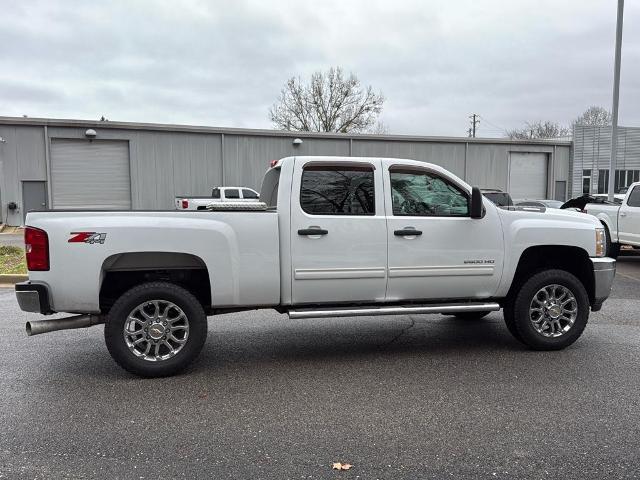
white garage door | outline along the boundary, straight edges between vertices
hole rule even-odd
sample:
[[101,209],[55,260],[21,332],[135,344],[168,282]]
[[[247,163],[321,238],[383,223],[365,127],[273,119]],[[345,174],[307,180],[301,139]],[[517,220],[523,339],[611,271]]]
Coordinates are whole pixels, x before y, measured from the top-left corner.
[[509,191],[513,199],[543,199],[547,198],[547,154],[541,153],[511,152],[510,156]]
[[90,142],[83,140],[51,139],[51,164],[52,208],[57,209],[106,209],[125,210],[131,208],[129,153],[128,141],[95,140]]

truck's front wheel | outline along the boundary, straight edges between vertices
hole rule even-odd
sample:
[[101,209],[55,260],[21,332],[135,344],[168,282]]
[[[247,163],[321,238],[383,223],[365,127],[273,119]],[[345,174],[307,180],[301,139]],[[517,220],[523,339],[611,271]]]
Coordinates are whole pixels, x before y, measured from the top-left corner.
[[190,292],[174,284],[163,282],[153,282],[136,286],[125,293],[115,302],[108,315],[105,327],[105,341],[110,354],[118,364],[131,373],[146,377],[156,377],[172,375],[183,369],[194,360],[201,350],[207,335],[207,320],[203,309],[198,301]]
[[589,312],[589,302],[587,293],[580,280],[567,271],[552,269],[536,273],[523,283],[516,293],[509,307],[505,309],[505,320],[517,339],[531,348],[538,350],[555,350],[564,348],[575,342],[582,333],[587,324]]

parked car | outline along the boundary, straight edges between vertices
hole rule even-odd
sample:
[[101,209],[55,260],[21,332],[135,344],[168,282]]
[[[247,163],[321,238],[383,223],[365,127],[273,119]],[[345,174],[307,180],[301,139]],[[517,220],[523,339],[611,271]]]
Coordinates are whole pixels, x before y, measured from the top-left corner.
[[513,201],[509,193],[503,191],[499,189],[481,189],[482,194],[496,205],[500,207],[510,207],[514,206]]
[[175,197],[175,204],[176,210],[206,210],[211,203],[230,202],[239,202],[243,203],[248,202],[255,202],[259,201],[259,193],[252,189],[245,187],[231,187],[217,187],[213,188],[211,197],[207,197],[179,196]]
[[522,207],[536,207],[543,208],[560,209],[564,202],[555,200],[541,199],[537,199],[533,200],[529,199],[524,199],[522,200],[514,200],[515,206]]
[[620,206],[608,203],[590,204],[586,204],[585,211],[588,213],[595,216],[602,224],[605,228],[606,240],[606,246],[608,255],[615,258],[619,254],[620,246],[625,245],[636,247],[640,247],[640,182],[635,182],[629,188]]
[[439,166],[414,160],[338,157],[289,157],[273,163],[263,179],[259,204],[247,204],[248,211],[215,211],[206,212],[136,211],[52,211],[27,213],[25,235],[29,281],[14,286],[21,310],[46,314],[66,312],[79,315],[26,323],[30,335],[103,323],[105,339],[110,354],[125,370],[147,377],[170,375],[184,368],[199,354],[207,335],[207,315],[271,307],[293,319],[441,313],[476,319],[502,308],[506,325],[516,339],[534,350],[557,350],[572,344],[584,332],[590,311],[599,310],[610,292],[615,272],[615,260],[605,257],[604,227],[593,216],[558,210],[542,213],[500,209],[473,187]]

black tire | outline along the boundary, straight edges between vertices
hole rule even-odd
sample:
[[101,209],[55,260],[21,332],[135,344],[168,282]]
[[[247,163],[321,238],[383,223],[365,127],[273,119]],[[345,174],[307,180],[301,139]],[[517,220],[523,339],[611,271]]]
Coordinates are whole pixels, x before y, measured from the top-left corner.
[[482,319],[486,316],[492,312],[490,311],[480,311],[476,312],[455,312],[444,314],[446,315],[453,316],[461,320],[467,320],[469,321]]
[[[563,270],[550,269],[538,272],[532,276],[520,286],[513,299],[512,306],[505,308],[505,320],[509,329],[514,331],[514,337],[529,347],[535,350],[557,350],[562,349],[574,343],[580,336],[587,325],[590,307],[587,293],[582,283],[572,274]],[[558,337],[547,337],[537,331],[530,317],[530,305],[538,291],[548,285],[559,285],[566,288],[573,294],[577,308],[576,319],[570,329]]]
[[609,230],[607,226],[603,224],[605,235],[606,242],[605,249],[605,256],[616,259],[618,258],[620,251],[620,244],[612,242]]
[[[199,354],[204,344],[207,334],[207,319],[201,304],[190,292],[179,286],[168,282],[152,282],[139,285],[129,290],[120,297],[112,307],[107,317],[104,332],[106,345],[113,359],[124,369],[134,374],[144,377],[160,377],[174,375],[188,366]],[[123,334],[128,315],[142,303],[153,300],[159,300],[173,303],[183,311],[188,320],[188,335],[184,344],[181,348],[173,357],[153,362],[138,357],[128,347]]]

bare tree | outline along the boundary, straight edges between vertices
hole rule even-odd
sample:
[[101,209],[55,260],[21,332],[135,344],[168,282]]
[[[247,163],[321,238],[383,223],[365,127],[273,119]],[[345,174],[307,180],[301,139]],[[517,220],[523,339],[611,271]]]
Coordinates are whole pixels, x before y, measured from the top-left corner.
[[612,121],[611,113],[603,107],[593,105],[591,106],[572,122],[572,130],[576,125],[595,126],[606,126],[611,125]]
[[549,121],[538,121],[534,122],[527,122],[523,128],[506,131],[506,135],[510,138],[523,140],[530,139],[535,139],[556,138],[568,136],[572,133],[569,128],[563,126],[558,123]]
[[374,92],[372,86],[362,87],[357,77],[351,73],[346,77],[341,67],[331,68],[326,72],[316,72],[311,75],[310,81],[306,84],[297,76],[289,79],[282,90],[278,101],[270,108],[269,115],[276,128],[294,131],[334,132],[346,133],[375,131],[377,127],[377,119],[383,108],[384,95]]

